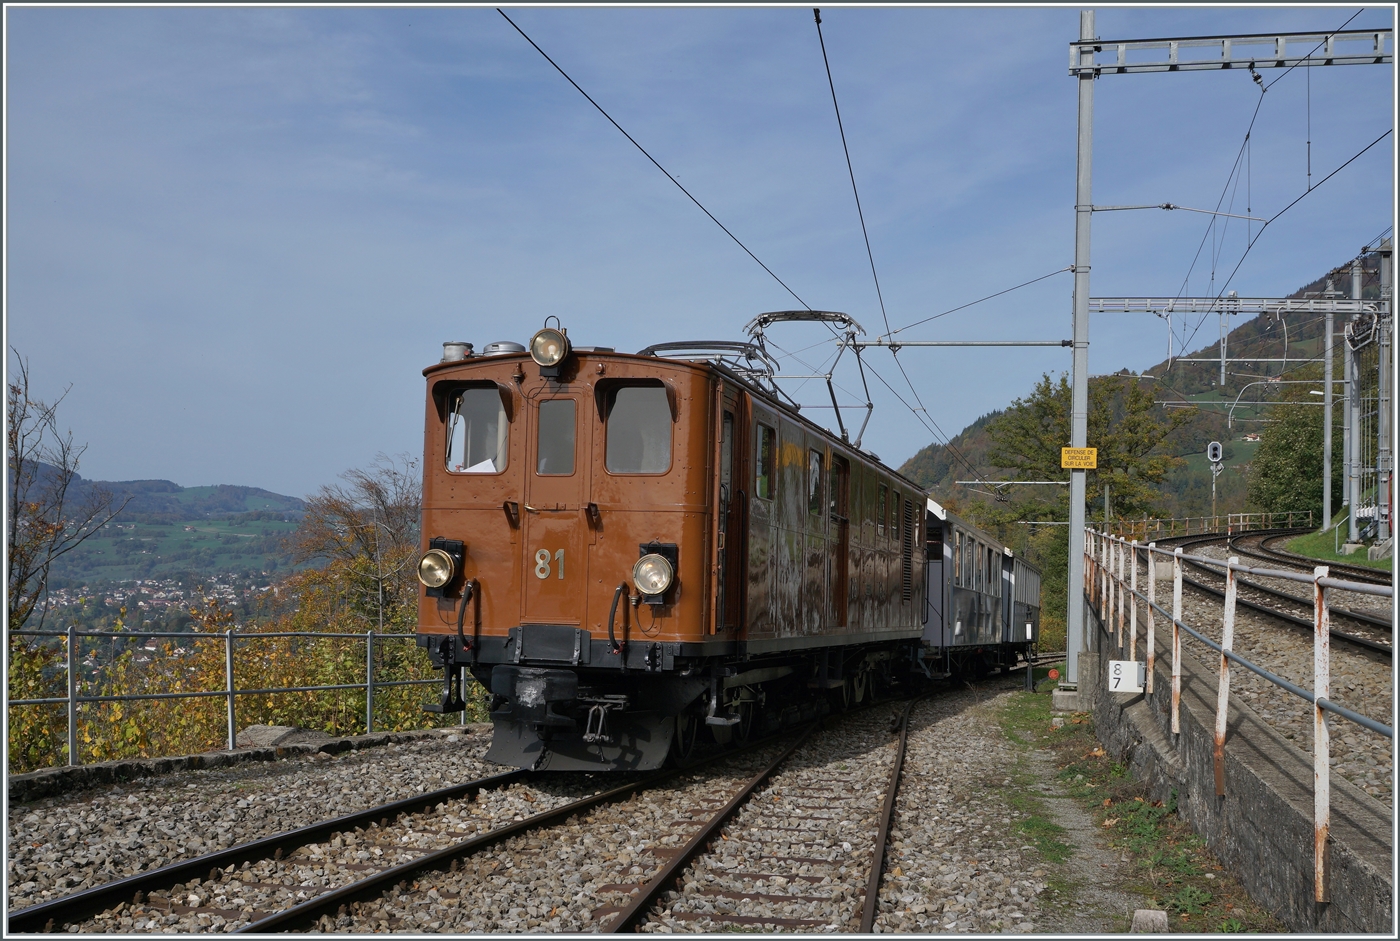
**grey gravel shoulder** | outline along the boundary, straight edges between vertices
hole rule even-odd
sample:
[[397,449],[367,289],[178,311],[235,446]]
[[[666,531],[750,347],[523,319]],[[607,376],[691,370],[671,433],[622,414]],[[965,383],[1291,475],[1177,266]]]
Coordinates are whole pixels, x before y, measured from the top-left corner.
[[341,738],[323,743],[223,753],[243,760],[187,761],[166,773],[153,771],[113,783],[92,779],[88,786],[21,802],[12,795],[9,803],[7,877],[11,910],[243,842],[504,771],[483,757],[489,745],[489,724],[462,728]]

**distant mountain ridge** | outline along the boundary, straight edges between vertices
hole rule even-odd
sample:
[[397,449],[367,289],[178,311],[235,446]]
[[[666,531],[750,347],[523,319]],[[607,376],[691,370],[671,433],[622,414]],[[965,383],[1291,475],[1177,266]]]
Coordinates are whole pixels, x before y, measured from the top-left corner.
[[[114,494],[116,506],[127,501],[117,521],[154,523],[224,518],[249,514],[273,514],[276,518],[297,521],[305,514],[305,502],[299,498],[278,494],[261,488],[226,484],[186,488],[170,480],[154,479],[115,481],[90,480],[75,474],[67,494],[70,501],[83,502],[94,489],[103,489]],[[57,472],[51,466],[40,464],[39,482]]]

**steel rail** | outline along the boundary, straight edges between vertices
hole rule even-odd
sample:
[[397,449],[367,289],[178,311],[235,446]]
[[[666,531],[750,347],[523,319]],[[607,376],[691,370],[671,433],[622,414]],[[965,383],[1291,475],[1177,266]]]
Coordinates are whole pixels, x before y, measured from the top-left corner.
[[529,772],[516,770],[449,787],[270,836],[120,879],[12,912],[7,917],[7,933],[47,932],[49,921],[58,929],[124,902],[131,902],[138,893],[145,894],[209,875],[211,870],[276,857],[278,853],[286,854],[301,847],[385,818],[426,811],[442,802],[475,795],[481,791],[502,788],[523,779]]
[[649,882],[642,886],[636,898],[618,914],[609,927],[600,933],[619,933],[634,932],[653,903],[669,888],[692,860],[709,845],[728,821],[749,798],[810,736],[816,725],[808,726],[803,734],[761,771],[743,785],[738,793],[721,809],[712,818]]
[[[1235,603],[1239,606],[1249,608],[1306,630],[1311,633],[1315,626],[1312,620],[1300,618],[1259,603],[1237,596]],[[1342,631],[1330,629],[1330,636],[1344,642],[1376,651],[1392,658],[1393,650],[1391,645],[1381,643]],[[1182,577],[1183,583],[1218,598],[1224,599],[1225,592],[1193,579]]]
[[234,933],[269,933],[295,930],[313,925],[322,917],[345,905],[378,895],[387,888],[413,877],[426,870],[441,869],[452,862],[516,835],[561,821],[599,805],[617,800],[676,776],[689,769],[671,768],[654,775],[599,793],[485,832],[317,896],[292,907],[266,916],[238,929]]
[[[1330,570],[1341,570],[1358,581],[1382,585],[1392,585],[1393,578],[1378,570],[1344,563],[1325,561]],[[1279,549],[1268,547],[1266,543],[1282,536],[1269,536],[1261,540],[1258,550],[1277,561],[1286,561],[1302,565],[1314,565],[1325,560],[1318,560]]]
[[[1391,621],[1365,612],[1360,612],[1338,605],[1328,604],[1329,612],[1355,620],[1374,628],[1389,631],[1393,629]],[[1241,587],[1252,589],[1309,608],[1314,604],[1311,600],[1238,577],[1237,584]],[[1290,621],[1296,625],[1313,629],[1312,619],[1303,619],[1238,598],[1237,603]],[[1331,631],[1331,635],[1347,642],[1355,641],[1375,649],[1390,653],[1392,647],[1361,639],[1343,632]],[[1220,535],[1202,537],[1198,536],[1180,540],[1179,545],[1193,545],[1220,540]],[[1223,599],[1223,592],[1190,579],[1183,578],[1184,582]],[[1214,570],[1200,564],[1189,557],[1184,557],[1183,562],[1218,575]],[[1237,547],[1232,539],[1228,541],[1231,548],[1243,553],[1260,557],[1246,549]]]
[[622,799],[632,794],[703,766],[771,745],[778,736],[774,735],[733,750],[724,750],[695,764],[669,768],[647,777],[475,835],[454,844],[314,897],[285,910],[267,915],[232,932],[257,934],[293,930],[310,925],[341,906],[376,896],[388,887],[413,877],[426,870],[443,869],[452,862],[516,835],[553,824],[599,805]]
[[[1332,614],[1343,616],[1382,630],[1392,631],[1391,621],[1366,612],[1360,612],[1341,606],[1329,603],[1328,608]],[[1311,600],[1298,596],[1245,579],[1236,577],[1237,584],[1243,588],[1248,588],[1308,608],[1314,607]],[[1198,568],[1204,568],[1195,562],[1187,562]]]
[[863,934],[871,934],[878,909],[879,888],[884,868],[884,856],[907,745],[909,722],[913,707],[922,697],[908,701],[900,721],[901,732],[884,804],[881,811],[879,829],[871,865],[871,871],[866,887],[859,932]]
[[1246,660],[1234,652],[1225,650],[1222,646],[1179,620],[1174,620],[1168,611],[1138,592],[1135,596],[1146,602],[1169,623],[1173,624],[1210,648],[1233,662],[1293,694],[1322,709],[1343,717],[1357,724],[1393,739],[1393,729],[1377,721],[1346,708],[1324,697],[1320,698],[1314,694]]

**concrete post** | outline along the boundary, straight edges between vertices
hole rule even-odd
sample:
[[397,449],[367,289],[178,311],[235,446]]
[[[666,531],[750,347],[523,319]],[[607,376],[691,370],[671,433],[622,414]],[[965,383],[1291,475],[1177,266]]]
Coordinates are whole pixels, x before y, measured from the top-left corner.
[[1380,248],[1380,267],[1381,283],[1378,368],[1377,513],[1378,521],[1377,542],[1389,539],[1391,534],[1390,507],[1390,491],[1392,466],[1391,417],[1391,393],[1393,365],[1391,361],[1392,295],[1391,270],[1391,239],[1383,239]]
[[[1344,333],[1343,352],[1344,382],[1344,421],[1343,434],[1344,456],[1344,501],[1348,508],[1348,541],[1353,543],[1359,538],[1357,516],[1359,471],[1356,450],[1358,425],[1353,417],[1358,408],[1354,357]],[[1362,263],[1360,255],[1351,263],[1351,298],[1360,301],[1362,293]],[[1357,318],[1354,314],[1350,319],[1354,324]]]
[[[1078,75],[1078,150],[1075,209],[1075,256],[1074,265],[1071,447],[1087,447],[1088,379],[1087,359],[1090,286],[1090,240],[1092,208],[1093,71]],[[1068,550],[1067,647],[1066,680],[1061,686],[1078,688],[1078,655],[1085,649],[1085,616],[1083,594],[1080,588],[1084,581],[1084,536],[1086,485],[1085,470],[1072,470],[1069,515]],[[1080,40],[1095,39],[1094,10],[1080,10]],[[1081,64],[1091,64],[1093,52],[1081,52]]]
[[1330,526],[1332,515],[1332,448],[1333,426],[1333,368],[1334,346],[1334,313],[1329,309],[1325,316],[1324,408],[1323,431],[1323,506],[1321,530],[1326,531]]

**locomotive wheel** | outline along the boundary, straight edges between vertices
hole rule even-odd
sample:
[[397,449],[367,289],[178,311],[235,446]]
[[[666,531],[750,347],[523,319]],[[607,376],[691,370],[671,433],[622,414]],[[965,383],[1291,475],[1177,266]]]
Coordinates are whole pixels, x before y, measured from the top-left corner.
[[750,738],[754,727],[755,705],[752,701],[744,700],[738,704],[739,723],[733,727],[733,737],[735,742],[740,745],[746,744]]
[[687,713],[675,717],[675,730],[671,745],[671,754],[677,763],[682,763],[688,760],[693,752],[698,736],[701,723],[695,716]]
[[851,706],[851,686],[850,679],[848,678],[838,687],[828,690],[828,703],[833,711],[843,711]]
[[864,670],[846,678],[846,682],[849,689],[848,703],[852,705],[857,705],[863,702],[866,695],[868,674]]

